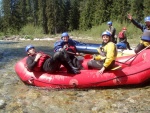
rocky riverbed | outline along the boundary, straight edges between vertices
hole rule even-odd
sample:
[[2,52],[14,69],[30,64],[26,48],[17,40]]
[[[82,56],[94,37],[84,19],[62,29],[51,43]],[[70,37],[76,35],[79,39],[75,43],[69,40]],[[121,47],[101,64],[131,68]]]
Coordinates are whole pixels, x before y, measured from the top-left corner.
[[142,86],[129,86],[123,87],[107,88],[85,89],[58,89],[56,90],[40,88],[32,86],[27,86],[19,79],[14,70],[14,66],[17,61],[26,56],[25,50],[24,49],[26,45],[31,44],[35,46],[39,50],[44,51],[51,54],[53,53],[53,45],[56,40],[38,40],[30,41],[32,40],[26,41],[9,41],[0,41],[0,77],[1,75],[0,84],[0,113],[150,113],[150,82]]

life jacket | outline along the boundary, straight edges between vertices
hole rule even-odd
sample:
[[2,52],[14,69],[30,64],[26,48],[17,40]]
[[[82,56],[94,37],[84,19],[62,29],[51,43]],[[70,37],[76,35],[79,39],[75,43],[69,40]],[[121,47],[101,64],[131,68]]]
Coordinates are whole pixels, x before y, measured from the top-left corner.
[[120,31],[122,32],[119,32],[118,37],[120,38],[124,38],[124,32]]
[[104,48],[102,47],[98,48],[97,50],[99,54],[100,55],[95,55],[94,58],[96,60],[105,60],[106,56],[106,52],[104,52]]
[[44,53],[40,52],[38,53],[42,53],[42,55],[37,62],[36,65],[33,70],[36,71],[42,71],[42,68],[45,61],[49,58],[50,58],[50,56]]
[[145,41],[150,42],[150,30],[145,29],[141,38],[141,39]]
[[63,45],[66,46],[65,49],[67,51],[73,52],[76,53],[76,47],[68,44]]

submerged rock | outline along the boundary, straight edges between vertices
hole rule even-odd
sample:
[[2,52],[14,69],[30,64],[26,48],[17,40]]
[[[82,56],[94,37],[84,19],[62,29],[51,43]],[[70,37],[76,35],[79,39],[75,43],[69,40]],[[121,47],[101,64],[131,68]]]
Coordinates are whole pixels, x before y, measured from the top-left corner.
[[6,105],[5,101],[4,100],[0,100],[0,109],[3,109]]

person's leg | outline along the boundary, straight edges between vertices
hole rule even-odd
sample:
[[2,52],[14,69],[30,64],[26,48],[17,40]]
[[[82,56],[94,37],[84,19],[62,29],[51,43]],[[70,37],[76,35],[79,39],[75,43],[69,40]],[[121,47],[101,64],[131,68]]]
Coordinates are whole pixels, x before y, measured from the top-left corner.
[[64,64],[64,67],[66,67],[68,73],[75,74],[76,74],[80,73],[79,69],[78,71],[77,68],[72,65],[71,60],[67,54],[68,53],[63,52],[65,51],[60,51],[55,53],[54,52],[53,59],[55,61],[60,61],[63,66]]
[[114,37],[114,43],[117,44],[117,38]]
[[59,70],[61,65],[59,61],[54,61],[53,58],[50,58],[46,60],[43,65],[43,70],[46,72],[50,73],[54,73]]
[[104,61],[101,61],[91,60],[86,64],[88,65],[88,69],[101,69],[103,66]]
[[79,70],[84,69],[82,65],[82,63],[79,59],[78,61],[78,58],[74,57],[73,62],[73,66],[77,67]]
[[130,50],[132,50],[130,47],[129,43],[126,41],[127,48]]
[[145,48],[145,46],[141,43],[139,43],[136,47],[134,51],[136,52],[134,53],[137,53],[141,51],[141,50]]

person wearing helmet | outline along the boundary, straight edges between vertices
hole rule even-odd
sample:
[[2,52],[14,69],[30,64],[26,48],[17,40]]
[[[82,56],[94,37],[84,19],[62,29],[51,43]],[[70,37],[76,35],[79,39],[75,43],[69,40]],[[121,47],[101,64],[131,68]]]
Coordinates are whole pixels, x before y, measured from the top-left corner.
[[77,56],[81,55],[77,52],[76,48],[75,44],[76,45],[75,41],[70,38],[69,39],[69,34],[67,32],[63,32],[65,33],[62,33],[61,38],[60,40],[54,43],[54,52],[61,51],[62,51],[62,49],[66,50],[72,62],[73,66],[77,67],[79,70],[83,69],[82,63],[80,62],[84,61],[82,59],[84,58],[80,57]]
[[137,21],[132,18],[132,15],[129,14],[127,15],[129,20],[138,28],[142,30],[140,31],[144,32],[145,29],[150,30],[150,16],[145,17],[145,20],[144,18],[145,25],[137,22]]
[[125,43],[128,49],[131,50],[132,50],[130,47],[129,43],[127,41],[126,30],[128,29],[125,27],[123,27],[121,31],[120,31],[118,35],[119,41],[119,43]]
[[108,21],[110,22],[107,22],[108,27],[108,31],[112,34],[111,35],[112,40],[111,38],[112,42],[117,43],[117,38],[115,37],[116,35],[116,30],[112,25],[112,21]]
[[92,57],[94,58],[89,61],[88,62],[87,64],[89,69],[99,69],[98,73],[102,74],[105,70],[109,70],[112,69],[115,64],[115,60],[117,55],[117,49],[114,43],[112,42],[111,41],[111,33],[107,31],[103,32],[101,36],[102,36],[102,47],[101,47],[98,49],[99,55]]
[[61,65],[65,65],[63,66],[66,67],[68,73],[71,74],[77,74],[81,72],[71,64],[71,61],[68,56],[64,51],[57,52],[52,56],[49,55],[42,52],[36,52],[35,47],[32,45],[27,45],[25,48],[25,50],[28,56],[26,62],[26,66],[29,71],[41,71],[49,73],[54,73],[58,71]]
[[134,51],[136,52],[134,53],[137,53],[141,51],[143,49],[147,47],[150,48],[150,30],[144,30],[144,31],[141,38],[140,42],[136,47]]
[[[137,22],[137,21],[132,18],[132,15],[128,14],[128,18],[137,28],[141,29],[142,33],[143,32],[146,30],[150,30],[150,16],[145,17],[144,19],[145,25]],[[134,53],[137,53],[143,48],[148,45],[150,45],[150,42],[144,39],[143,40],[141,36],[141,38],[140,43],[137,45],[134,51],[136,52]]]

